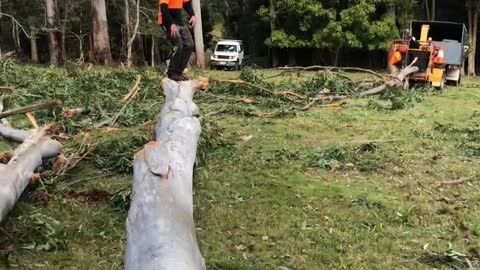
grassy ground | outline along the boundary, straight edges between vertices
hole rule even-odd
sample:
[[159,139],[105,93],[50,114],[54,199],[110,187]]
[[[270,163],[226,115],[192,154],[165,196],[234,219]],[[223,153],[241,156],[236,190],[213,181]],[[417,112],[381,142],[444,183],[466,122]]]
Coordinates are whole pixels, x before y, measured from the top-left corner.
[[[443,93],[426,97],[412,108],[397,111],[362,108],[315,108],[310,111],[280,118],[267,119],[226,115],[210,116],[223,130],[224,139],[228,143],[209,154],[195,175],[195,214],[200,245],[209,269],[235,270],[258,269],[468,269],[467,257],[474,265],[480,257],[480,189],[477,182],[480,171],[479,123],[480,81],[469,80],[460,88],[449,88]],[[94,166],[93,160],[85,160],[60,183],[47,182],[30,186],[8,219],[0,228],[0,247],[13,269],[122,269],[126,215],[121,198],[112,200],[110,194],[129,188],[132,176],[127,175],[102,176]],[[434,187],[438,182],[472,175],[470,182],[454,186]],[[149,130],[133,128],[122,133],[126,141],[133,132],[147,136]],[[230,72],[214,72],[207,75],[234,79],[238,75]],[[200,103],[205,113],[217,110],[219,105]],[[1,141],[0,148],[5,149],[13,146]],[[106,134],[91,134],[96,139]],[[253,136],[247,142],[241,136]]]

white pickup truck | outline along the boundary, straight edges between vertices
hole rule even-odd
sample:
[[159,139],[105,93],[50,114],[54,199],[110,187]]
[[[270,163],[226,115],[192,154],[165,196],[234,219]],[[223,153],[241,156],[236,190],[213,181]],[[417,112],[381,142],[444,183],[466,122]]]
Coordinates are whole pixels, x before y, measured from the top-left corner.
[[236,70],[240,70],[243,62],[244,54],[244,49],[242,41],[236,40],[220,40],[217,44],[213,55],[210,60],[210,65],[211,69],[227,68],[231,68]]

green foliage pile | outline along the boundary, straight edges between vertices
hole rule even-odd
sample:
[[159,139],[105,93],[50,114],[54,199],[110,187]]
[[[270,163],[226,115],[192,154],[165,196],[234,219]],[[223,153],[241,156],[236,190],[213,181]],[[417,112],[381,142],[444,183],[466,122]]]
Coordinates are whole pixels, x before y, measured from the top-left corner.
[[[199,97],[203,101],[207,101],[211,104],[216,102],[229,103],[224,101],[237,101],[227,106],[223,105],[222,114],[231,114],[244,117],[278,117],[288,115],[294,115],[298,112],[313,99],[325,92],[327,96],[346,97],[355,97],[360,93],[373,87],[384,82],[367,79],[363,81],[354,81],[345,77],[344,75],[330,72],[318,72],[303,80],[296,80],[294,71],[281,80],[270,80],[260,71],[250,67],[246,67],[241,72],[240,79],[247,83],[241,84],[214,82],[210,85],[209,94]],[[416,87],[406,91],[400,88],[390,88],[375,99],[370,99],[365,103],[360,103],[361,107],[376,110],[402,110],[411,108],[423,101],[426,95],[431,95],[435,93],[430,87]],[[246,97],[253,98],[256,102],[252,104],[242,104],[241,100]],[[305,98],[295,100],[295,97],[282,95],[285,92],[293,93]],[[333,102],[327,98],[317,104],[327,104]],[[264,112],[274,112],[273,116],[267,114]],[[339,104],[346,104],[340,100]]]
[[351,95],[355,93],[355,88],[351,82],[343,79],[340,79],[334,76],[329,76],[325,74],[321,73],[304,82],[303,81],[297,92],[308,97],[315,97],[321,90],[326,89],[331,90],[330,95]]
[[[129,70],[95,71],[85,71],[83,66],[72,64],[67,65],[68,69],[46,68],[40,68],[18,65],[13,60],[2,58],[0,62],[0,69],[3,73],[0,77],[0,85],[16,89],[20,93],[14,93],[11,97],[6,99],[5,104],[7,108],[17,107],[54,99],[62,101],[63,105],[52,111],[47,110],[36,113],[39,123],[46,123],[59,122],[66,133],[74,133],[82,128],[91,127],[96,123],[100,122],[117,113],[125,103],[120,100],[133,87],[137,74],[142,71]],[[147,73],[142,73],[141,92],[137,96],[135,101],[131,103],[120,117],[117,122],[121,127],[132,127],[155,118],[160,110],[162,98],[157,78]],[[87,117],[70,119],[64,118],[63,109],[83,108],[93,109]]]
[[423,263],[432,267],[438,268],[447,267],[451,269],[472,269],[470,266],[478,262],[478,258],[472,257],[465,254],[458,252],[451,247],[443,252],[425,251],[419,259]]
[[[0,85],[15,89],[14,93],[7,93],[5,104],[6,108],[14,108],[55,99],[60,100],[63,105],[49,110],[38,111],[34,114],[40,124],[56,123],[64,133],[71,135],[90,130],[97,124],[117,114],[126,103],[121,100],[133,86],[139,73],[142,75],[141,90],[117,120],[116,126],[127,130],[109,133],[94,132],[87,142],[93,150],[88,157],[98,169],[117,174],[130,174],[133,170],[133,156],[146,143],[151,139],[148,129],[142,127],[144,123],[156,119],[163,103],[163,96],[161,92],[158,73],[140,70],[100,70],[88,71],[82,66],[71,62],[67,64],[65,69],[51,68],[40,68],[19,65],[11,59],[5,58],[0,58]],[[200,164],[205,160],[209,151],[227,144],[222,138],[222,131],[214,122],[207,119],[202,119],[203,131],[199,144],[198,157]],[[64,116],[64,109],[84,108],[92,109],[91,114],[76,116],[70,119]],[[81,147],[81,139],[68,142],[65,152],[72,155]],[[14,124],[18,127],[28,127],[28,123],[20,116]]]
[[336,145],[315,151],[311,156],[309,166],[315,168],[331,171],[345,170],[356,169],[362,172],[374,172],[381,167],[381,161],[376,154],[379,148],[378,144],[374,143],[366,143],[355,147],[348,147],[340,145]]
[[105,137],[101,142],[96,145],[93,153],[95,165],[98,169],[119,174],[133,174],[133,157],[145,144],[149,142],[151,138],[149,138],[142,133],[144,132],[137,132],[133,133],[129,132],[127,133],[122,133],[118,135]]
[[27,216],[21,216],[20,221],[30,225],[34,233],[31,234],[35,236],[35,238],[32,242],[23,246],[23,249],[29,250],[33,249],[37,251],[49,251],[64,250],[67,248],[66,233],[63,223],[51,217],[47,216],[43,214],[38,213]]
[[381,99],[390,101],[391,105],[390,110],[401,110],[411,108],[417,103],[423,102],[424,98],[424,94],[427,92],[422,89],[419,90],[415,89],[408,91],[401,89],[392,89],[385,92],[380,98]]

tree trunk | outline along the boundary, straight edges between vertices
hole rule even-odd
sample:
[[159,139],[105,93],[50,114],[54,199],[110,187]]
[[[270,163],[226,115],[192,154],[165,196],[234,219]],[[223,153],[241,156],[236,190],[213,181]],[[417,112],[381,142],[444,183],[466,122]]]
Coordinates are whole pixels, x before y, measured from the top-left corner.
[[0,124],[0,135],[18,140],[24,143],[17,148],[14,156],[7,165],[0,165],[0,223],[4,220],[8,213],[12,209],[24,190],[30,182],[35,169],[42,164],[43,159],[55,157],[59,155],[62,148],[61,144],[44,135],[44,131],[30,133],[20,130],[11,129]]
[[106,11],[106,7],[105,0],[91,0],[92,15],[93,31],[93,52],[94,62],[100,64],[111,64],[112,60],[110,45],[108,29],[108,23]]
[[37,38],[37,34],[35,30],[32,30],[30,34],[31,53],[31,62],[35,64],[37,64],[39,61],[38,55]]
[[122,52],[124,48],[125,49],[127,65],[131,60],[131,56],[128,54],[131,50],[128,45],[131,36],[130,31],[131,33],[130,13],[130,7],[129,0],[124,0],[124,18],[125,26],[124,35],[122,39],[123,44],[122,45]]
[[202,17],[201,8],[201,4],[200,0],[192,0],[192,4],[197,20],[197,24],[194,29],[195,49],[196,63],[198,67],[198,68],[203,69],[205,68],[205,52],[204,47],[203,30]]
[[155,67],[155,36],[152,35],[151,46],[151,67]]
[[162,83],[166,96],[166,100],[155,128],[155,141],[148,144],[135,156],[133,194],[127,222],[127,246],[125,256],[125,270],[153,270],[157,269],[168,270],[205,270],[205,264],[197,243],[193,214],[193,168],[196,156],[196,151],[201,129],[200,123],[197,117],[199,109],[192,99],[197,87],[197,81],[190,81],[178,83],[165,78]]
[[436,0],[430,0],[432,1],[431,8],[431,16],[430,20],[433,21],[435,21],[436,5]]
[[132,46],[134,42],[137,37],[138,27],[139,27],[140,13],[140,0],[136,0],[136,7],[135,12],[136,10],[135,27],[131,30],[131,26],[129,10],[129,0],[125,0],[125,16],[127,31],[127,66],[131,68],[132,62]]
[[18,26],[12,18],[12,31],[13,39],[15,47],[15,51],[18,58],[21,59],[23,54],[21,44],[20,35],[20,31]]
[[[269,9],[270,21],[271,34],[272,36],[276,29],[276,13],[275,0],[269,0]],[[271,48],[272,65],[273,67],[277,67],[279,66],[279,62],[278,49],[276,48]]]
[[467,76],[475,76],[476,56],[477,39],[478,21],[479,11],[480,5],[477,1],[469,0],[467,3],[467,7],[469,26],[469,33],[471,46],[470,51],[468,58],[468,65]]
[[430,18],[430,6],[429,1],[431,0],[424,0],[425,7],[427,20],[430,20],[431,16]]
[[291,48],[292,49],[288,49],[288,62],[289,66],[295,66],[297,65],[296,60],[296,56],[295,49]]
[[393,18],[394,21],[396,21],[396,10],[395,3],[392,3],[388,5],[387,8],[385,15],[387,17]]
[[49,40],[49,45],[50,63],[53,65],[63,65],[64,61],[64,55],[62,41],[62,36],[61,32],[57,29],[58,25],[57,24],[57,0],[46,0],[46,6],[47,24]]
[[[134,26],[129,22],[136,22],[136,19],[134,15],[130,13],[130,6],[136,7],[137,5],[136,0],[125,0],[124,3],[125,8],[124,10],[125,34],[122,41],[123,42],[122,47],[122,51],[128,55],[128,43],[131,37],[131,34],[134,30]],[[130,63],[137,65],[145,65],[147,61],[146,58],[146,53],[144,43],[144,38],[141,33],[137,32],[135,38],[130,46],[131,46],[130,50]]]
[[338,46],[335,51],[334,61],[333,65],[336,67],[340,66],[339,65],[341,52],[341,46]]

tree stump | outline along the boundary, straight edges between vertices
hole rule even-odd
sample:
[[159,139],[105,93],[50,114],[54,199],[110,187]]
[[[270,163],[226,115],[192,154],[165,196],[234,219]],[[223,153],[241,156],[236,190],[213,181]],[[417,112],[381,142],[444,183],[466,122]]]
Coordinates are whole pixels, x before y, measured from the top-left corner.
[[125,257],[125,270],[198,270],[205,269],[205,263],[198,246],[193,216],[193,172],[197,146],[201,131],[201,126],[198,118],[199,108],[193,101],[194,93],[203,85],[197,81],[176,82],[165,78],[162,83],[166,99],[155,128],[155,141],[149,143],[139,152],[135,156],[133,189],[131,206],[129,210],[127,224],[127,245]]

